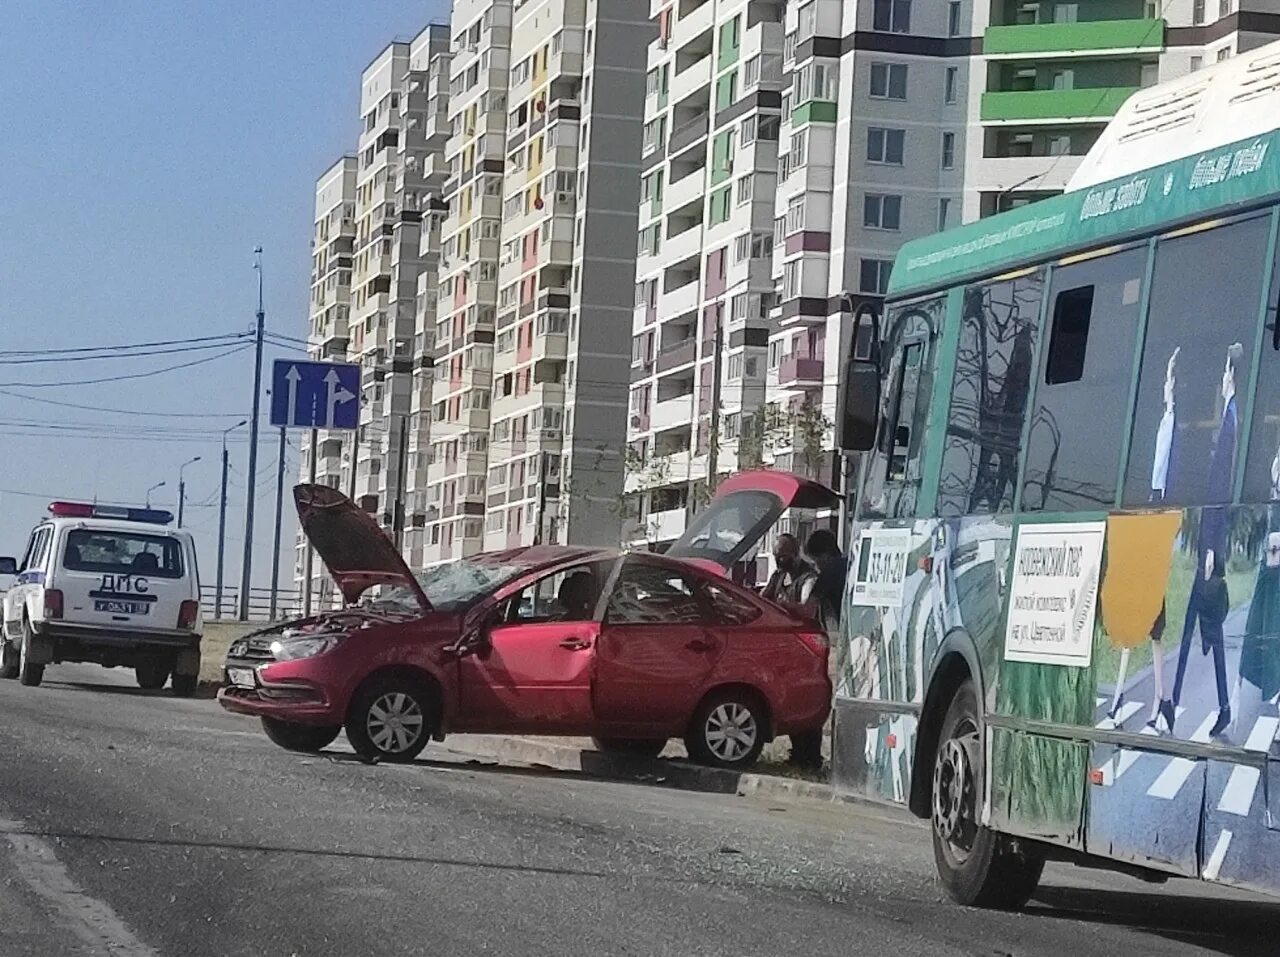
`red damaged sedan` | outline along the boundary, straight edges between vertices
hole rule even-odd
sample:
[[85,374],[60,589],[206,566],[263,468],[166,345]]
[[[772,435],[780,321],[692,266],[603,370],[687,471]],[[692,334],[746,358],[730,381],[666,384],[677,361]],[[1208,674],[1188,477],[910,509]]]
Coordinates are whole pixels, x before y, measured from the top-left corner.
[[365,758],[407,762],[448,732],[592,736],[602,749],[656,755],[670,737],[682,737],[696,761],[728,768],[747,768],[773,736],[819,730],[827,718],[831,695],[825,637],[816,627],[728,580],[724,573],[748,553],[787,506],[830,504],[830,491],[786,473],[747,473],[729,480],[667,555],[570,546],[536,546],[474,556],[413,575],[383,531],[343,495],[325,486],[299,485],[294,492],[302,527],[346,600],[346,607],[240,638],[229,649],[220,701],[230,711],[260,717],[270,740],[289,750],[318,751],[344,731],[355,750]]

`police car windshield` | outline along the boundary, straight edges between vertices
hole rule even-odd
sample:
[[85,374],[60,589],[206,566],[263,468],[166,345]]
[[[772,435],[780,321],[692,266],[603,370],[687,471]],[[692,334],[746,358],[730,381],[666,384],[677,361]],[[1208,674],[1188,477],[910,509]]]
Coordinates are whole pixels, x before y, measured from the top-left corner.
[[124,575],[141,575],[153,578],[181,578],[183,574],[182,556],[178,541],[172,537],[121,531],[75,529],[68,534],[63,556],[63,567],[72,571]]

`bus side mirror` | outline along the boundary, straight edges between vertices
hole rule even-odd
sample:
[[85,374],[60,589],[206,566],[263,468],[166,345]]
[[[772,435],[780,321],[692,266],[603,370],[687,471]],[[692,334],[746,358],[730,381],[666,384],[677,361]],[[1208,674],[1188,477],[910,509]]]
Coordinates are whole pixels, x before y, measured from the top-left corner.
[[840,435],[840,449],[845,452],[863,452],[871,450],[874,446],[880,407],[881,372],[879,367],[880,343],[879,315],[875,304],[863,303],[855,314],[853,334],[853,354],[847,370],[842,402],[842,415]]

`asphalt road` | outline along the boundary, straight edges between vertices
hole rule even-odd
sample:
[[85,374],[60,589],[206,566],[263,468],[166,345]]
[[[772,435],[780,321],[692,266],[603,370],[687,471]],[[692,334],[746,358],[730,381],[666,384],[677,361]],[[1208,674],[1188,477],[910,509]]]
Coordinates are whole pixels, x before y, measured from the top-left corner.
[[138,693],[120,672],[65,665],[51,668],[41,689],[0,681],[0,952],[4,957],[306,955],[681,955],[1094,955],[1275,954],[1276,906],[1186,883],[1157,889],[1120,876],[1054,868],[1027,915],[990,914],[944,902],[935,884],[927,830],[891,811],[856,806],[792,805],[472,763],[437,746],[413,767],[365,766],[340,751],[313,759],[280,752],[247,720],[226,715],[214,704]]

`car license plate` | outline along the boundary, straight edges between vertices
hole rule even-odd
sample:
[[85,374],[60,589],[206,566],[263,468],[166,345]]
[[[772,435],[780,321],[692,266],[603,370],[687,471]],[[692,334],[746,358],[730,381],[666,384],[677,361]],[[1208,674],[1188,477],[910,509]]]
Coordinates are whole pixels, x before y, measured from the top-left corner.
[[238,687],[251,688],[256,686],[255,672],[249,668],[231,668],[227,670],[230,683]]
[[145,615],[149,613],[149,604],[145,602],[139,602],[109,599],[96,599],[94,605],[95,611],[113,614],[130,615]]

